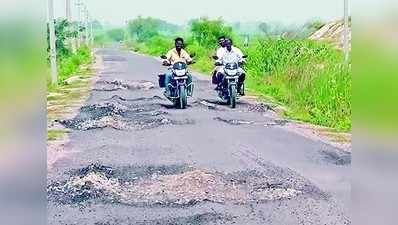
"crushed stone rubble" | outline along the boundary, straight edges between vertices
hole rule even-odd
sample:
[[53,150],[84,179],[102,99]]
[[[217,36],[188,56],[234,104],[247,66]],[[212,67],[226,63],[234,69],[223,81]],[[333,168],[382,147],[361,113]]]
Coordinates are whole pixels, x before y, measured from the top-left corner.
[[272,201],[286,199],[290,199],[302,194],[304,191],[297,190],[292,187],[285,187],[278,184],[273,185],[268,182],[271,180],[266,177],[256,176],[245,178],[240,178],[232,179],[227,175],[221,173],[200,169],[193,169],[173,174],[164,174],[154,173],[141,177],[135,177],[131,180],[119,179],[111,168],[102,166],[98,164],[94,164],[85,169],[81,170],[80,175],[71,176],[68,180],[51,184],[47,188],[49,198],[55,201],[66,204],[74,204],[96,199],[100,199],[109,202],[133,205],[174,205],[187,206],[206,201],[218,203],[232,202],[238,204],[243,204],[255,201]]

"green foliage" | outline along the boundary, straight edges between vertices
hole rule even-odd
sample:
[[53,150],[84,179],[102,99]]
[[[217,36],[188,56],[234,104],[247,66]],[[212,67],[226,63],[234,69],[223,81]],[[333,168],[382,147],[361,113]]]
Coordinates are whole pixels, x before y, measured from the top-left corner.
[[[55,26],[56,44],[57,56],[60,57],[67,56],[71,54],[71,52],[67,45],[66,40],[73,37],[77,37],[77,31],[72,27],[74,26],[65,19],[58,19],[56,20],[55,21]],[[49,46],[49,28],[47,25],[47,51],[49,52],[50,47]]]
[[[70,23],[64,19],[59,19],[55,21],[56,47],[57,52],[58,80],[59,84],[63,83],[65,79],[66,79],[74,73],[78,72],[80,65],[85,64],[90,62],[91,58],[91,50],[86,46],[82,46],[78,49],[76,53],[73,53],[67,43],[68,39],[77,37],[77,25]],[[48,47],[47,51],[49,52],[49,31],[47,28],[47,41]],[[47,83],[50,85],[50,82]]]
[[89,48],[85,46],[83,46],[77,50],[76,54],[71,54],[71,55],[67,57],[59,58],[58,63],[59,79],[59,83],[63,83],[66,79],[70,77],[70,75],[74,74],[79,71],[79,69],[80,65],[89,63],[91,59],[91,53]]
[[303,26],[309,29],[316,30],[318,30],[326,24],[323,21],[319,20],[312,20],[310,21],[309,21]]
[[144,18],[140,16],[139,17],[133,20],[129,21],[128,26],[129,35],[134,38],[139,42],[143,42],[154,36],[158,35],[158,31],[159,25],[158,20],[155,19],[150,17]]
[[124,29],[120,28],[115,28],[107,31],[107,35],[112,41],[116,41],[118,42],[124,40],[125,36],[125,32]]
[[215,48],[217,45],[217,38],[223,35],[231,37],[232,35],[232,27],[228,26],[227,27],[221,19],[214,20],[210,20],[206,18],[200,18],[202,19],[193,20],[191,23],[191,30],[193,39],[201,46],[208,48]]

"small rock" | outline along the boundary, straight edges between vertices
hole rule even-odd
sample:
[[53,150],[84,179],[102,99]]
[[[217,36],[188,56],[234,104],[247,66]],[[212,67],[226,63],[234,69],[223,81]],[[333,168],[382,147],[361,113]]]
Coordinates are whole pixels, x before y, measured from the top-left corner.
[[69,78],[64,81],[64,82],[66,85],[70,85],[70,84],[79,80],[80,80],[80,77],[78,76],[73,76]]

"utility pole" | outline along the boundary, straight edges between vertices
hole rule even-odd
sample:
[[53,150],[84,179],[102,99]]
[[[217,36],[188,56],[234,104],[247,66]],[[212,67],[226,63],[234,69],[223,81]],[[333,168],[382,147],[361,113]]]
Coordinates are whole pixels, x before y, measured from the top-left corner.
[[94,42],[93,27],[93,20],[91,16],[90,17],[90,40],[92,48],[94,46]]
[[89,16],[88,11],[86,5],[84,6],[85,18],[85,40],[87,47],[89,44]]
[[344,61],[346,65],[348,64],[349,60],[349,23],[349,9],[348,0],[344,0],[344,41]]
[[54,11],[53,0],[48,0],[48,18],[49,34],[50,50],[50,54],[51,72],[52,84],[57,84],[58,80],[57,65],[56,44],[55,26],[54,23]]
[[[69,23],[71,24],[72,23],[71,8],[71,0],[65,0],[65,4],[66,12],[65,11],[66,18],[68,22]],[[75,39],[74,37],[70,37],[68,41],[73,53],[76,53]]]
[[77,27],[78,36],[77,40],[78,38],[77,44],[78,48],[80,47],[81,43],[81,34],[80,30],[81,24],[81,7],[80,9],[81,5],[82,5],[81,0],[77,0],[77,3],[76,1],[75,5],[77,8],[77,18],[78,16]]
[[70,0],[65,0],[66,16],[66,18],[69,22],[71,19],[71,7]]

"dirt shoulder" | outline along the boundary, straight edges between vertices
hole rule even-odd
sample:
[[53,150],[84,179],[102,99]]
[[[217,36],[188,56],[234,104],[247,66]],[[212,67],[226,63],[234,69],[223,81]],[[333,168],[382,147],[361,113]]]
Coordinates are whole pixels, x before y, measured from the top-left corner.
[[103,65],[102,58],[97,55],[94,49],[94,58],[92,63],[81,67],[79,72],[75,75],[66,80],[64,84],[58,86],[55,90],[51,90],[47,92],[47,164],[48,170],[52,169],[55,162],[61,158],[65,157],[66,153],[64,150],[64,146],[68,143],[69,139],[68,134],[70,130],[60,125],[57,121],[61,120],[70,119],[76,116],[80,108],[87,99],[94,84],[96,79],[96,73]]

